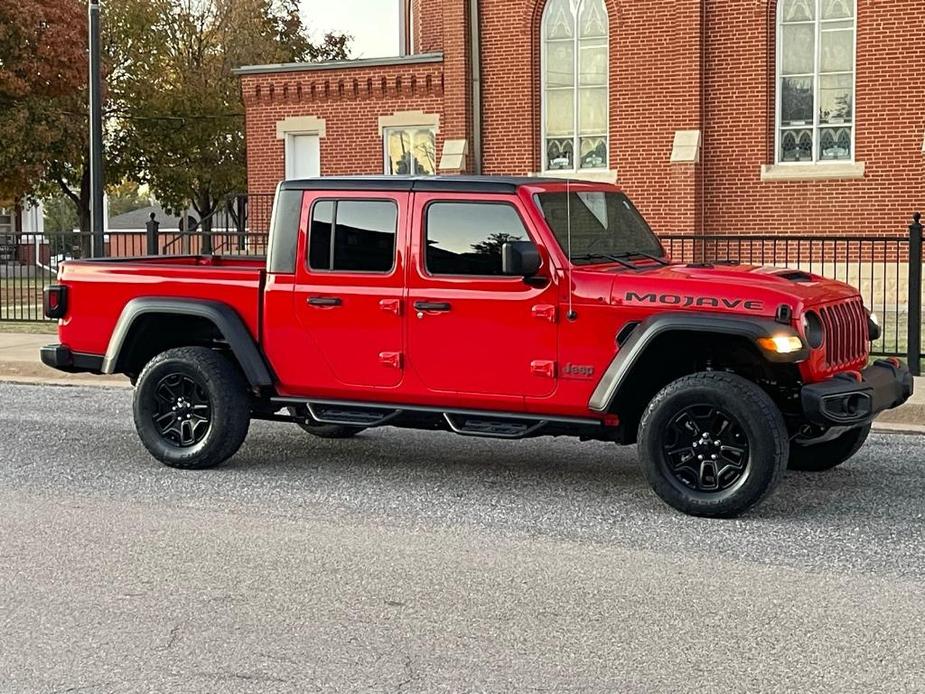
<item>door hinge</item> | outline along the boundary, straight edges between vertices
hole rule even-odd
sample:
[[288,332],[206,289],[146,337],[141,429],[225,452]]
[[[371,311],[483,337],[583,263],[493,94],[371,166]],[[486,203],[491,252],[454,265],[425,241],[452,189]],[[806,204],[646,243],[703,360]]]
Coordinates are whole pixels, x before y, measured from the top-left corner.
[[556,378],[556,361],[540,360],[535,360],[531,362],[531,373],[536,376],[547,378]]
[[390,367],[388,368],[402,369],[402,352],[379,352],[379,361],[385,366]]
[[383,299],[379,301],[379,306],[382,310],[393,313],[397,316],[401,316],[401,300],[397,299]]
[[533,306],[531,310],[533,317],[545,320],[554,323],[557,321],[557,311],[556,306],[548,304],[539,304]]

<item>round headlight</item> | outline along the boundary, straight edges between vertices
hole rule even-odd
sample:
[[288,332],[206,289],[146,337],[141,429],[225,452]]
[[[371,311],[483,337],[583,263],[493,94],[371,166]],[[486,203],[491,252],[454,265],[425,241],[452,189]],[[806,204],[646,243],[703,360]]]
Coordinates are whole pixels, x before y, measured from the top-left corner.
[[807,311],[803,317],[803,331],[806,339],[811,348],[817,349],[823,345],[825,338],[825,328],[818,314],[812,311]]

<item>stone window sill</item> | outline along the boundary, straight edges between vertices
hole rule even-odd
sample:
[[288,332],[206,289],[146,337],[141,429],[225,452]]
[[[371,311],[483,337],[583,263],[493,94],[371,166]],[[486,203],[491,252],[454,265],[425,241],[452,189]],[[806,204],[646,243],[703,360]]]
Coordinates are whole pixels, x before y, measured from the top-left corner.
[[846,180],[863,178],[865,171],[865,162],[848,162],[844,163],[822,163],[761,165],[761,180],[767,182],[784,181]]
[[569,179],[573,180],[610,183],[616,183],[618,179],[617,170],[615,169],[603,170],[556,171],[534,172],[529,176],[540,177]]

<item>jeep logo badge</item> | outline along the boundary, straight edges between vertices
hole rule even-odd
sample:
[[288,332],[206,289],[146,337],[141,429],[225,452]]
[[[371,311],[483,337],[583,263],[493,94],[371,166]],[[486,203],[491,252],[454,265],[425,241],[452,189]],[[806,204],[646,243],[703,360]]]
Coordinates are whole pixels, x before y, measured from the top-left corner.
[[563,368],[562,372],[564,377],[568,377],[576,379],[584,379],[586,380],[592,378],[594,374],[594,367],[590,365],[583,365],[570,363],[566,363]]

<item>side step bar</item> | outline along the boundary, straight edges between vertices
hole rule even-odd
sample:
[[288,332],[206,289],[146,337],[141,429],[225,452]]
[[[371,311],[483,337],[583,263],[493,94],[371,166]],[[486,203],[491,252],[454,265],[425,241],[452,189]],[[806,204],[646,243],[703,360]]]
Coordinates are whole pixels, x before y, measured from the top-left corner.
[[511,439],[523,438],[538,433],[550,425],[567,425],[596,428],[604,426],[600,419],[573,417],[562,417],[521,413],[469,410],[448,410],[436,407],[399,405],[394,407],[380,403],[322,400],[282,397],[273,397],[270,401],[273,406],[305,408],[309,416],[319,423],[355,426],[369,428],[392,424],[399,426],[408,426],[411,421],[425,420],[439,426],[441,419],[453,433],[471,436]]
[[369,427],[381,426],[402,413],[401,409],[395,409],[349,406],[341,406],[308,402],[305,405],[311,417],[320,423],[325,424],[345,425]]

